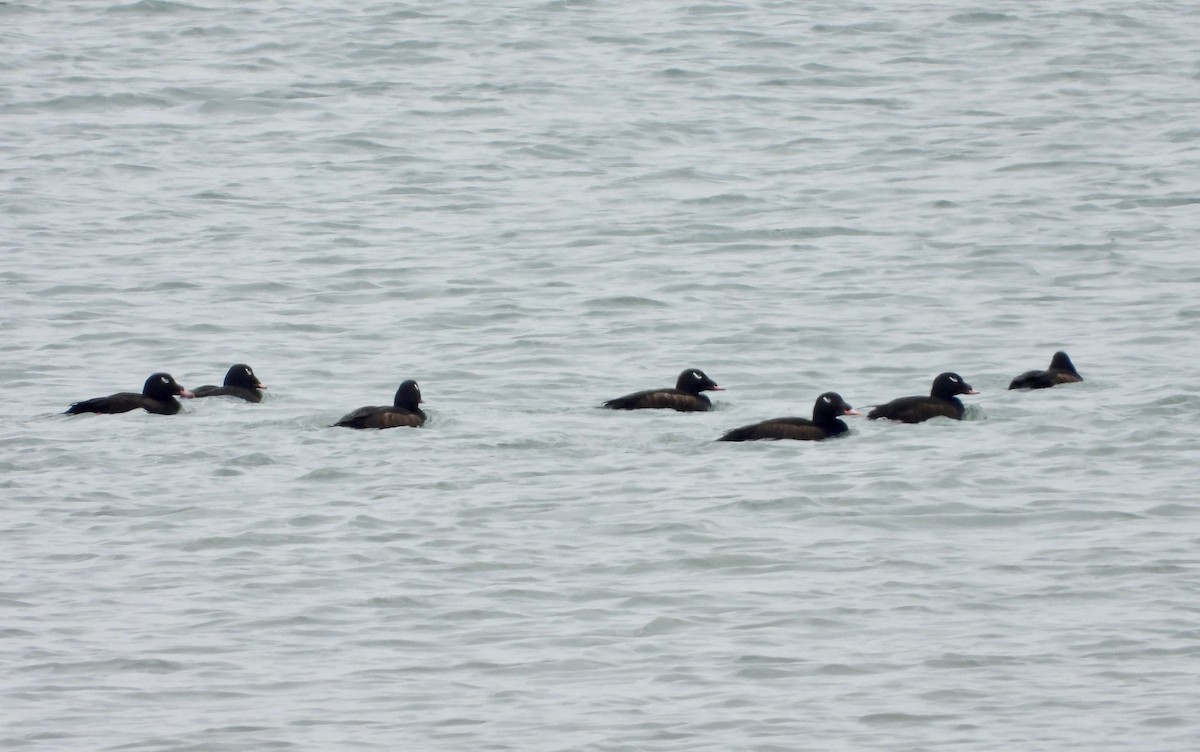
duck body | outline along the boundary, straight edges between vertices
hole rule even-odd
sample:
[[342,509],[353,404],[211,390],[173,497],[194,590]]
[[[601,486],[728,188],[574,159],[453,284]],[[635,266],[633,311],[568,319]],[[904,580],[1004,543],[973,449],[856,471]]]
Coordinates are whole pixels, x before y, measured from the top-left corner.
[[961,421],[965,410],[963,403],[956,396],[960,394],[979,394],[956,373],[946,372],[935,378],[929,396],[913,396],[899,398],[877,406],[868,413],[868,419],[874,420],[882,418],[907,423],[919,423],[937,417],[945,417]]
[[418,406],[423,401],[418,384],[412,380],[407,380],[401,384],[395,396],[394,404],[390,406],[368,406],[359,408],[341,418],[334,426],[358,429],[381,429],[399,427],[419,427],[424,425],[427,416]]
[[95,413],[100,414],[118,414],[127,412],[141,408],[153,414],[172,415],[180,412],[181,406],[175,396],[192,397],[192,393],[177,383],[171,375],[166,373],[155,373],[148,378],[144,385],[142,393],[123,392],[73,403],[65,412],[69,414]]
[[250,402],[257,403],[261,402],[263,396],[261,390],[267,387],[258,380],[251,367],[245,364],[235,364],[227,372],[222,386],[204,385],[194,389],[194,396],[198,398],[218,396],[230,396]]
[[1013,379],[1009,386],[1009,390],[1048,388],[1059,384],[1083,382],[1082,378],[1065,352],[1059,351],[1054,354],[1049,368],[1045,370],[1032,370],[1025,372]]
[[687,369],[679,375],[675,388],[639,391],[603,402],[603,408],[618,410],[653,409],[670,409],[683,412],[709,411],[712,406],[711,400],[701,392],[708,391],[724,391],[700,369]]
[[813,409],[813,418],[788,417],[776,418],[731,430],[717,440],[726,441],[781,440],[785,439],[815,441],[835,437],[845,433],[850,429],[838,416],[859,414],[836,392],[828,392],[818,397]]

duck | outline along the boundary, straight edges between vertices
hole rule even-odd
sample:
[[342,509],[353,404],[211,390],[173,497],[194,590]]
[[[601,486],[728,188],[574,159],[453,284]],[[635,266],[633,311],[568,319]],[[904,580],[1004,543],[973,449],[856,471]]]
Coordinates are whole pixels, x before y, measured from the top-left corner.
[[730,430],[718,439],[718,441],[740,441],[789,439],[812,441],[835,437],[846,433],[849,429],[840,417],[844,415],[860,415],[837,392],[827,392],[817,397],[813,410],[813,418],[785,417],[772,419]]
[[1049,368],[1045,370],[1033,370],[1027,371],[1013,379],[1008,388],[1009,390],[1026,389],[1038,389],[1051,387],[1059,384],[1083,382],[1083,378],[1076,369],[1066,352],[1060,351],[1054,353]]
[[933,380],[930,396],[913,396],[899,398],[877,406],[868,413],[868,419],[873,420],[883,418],[908,423],[918,423],[937,417],[946,417],[956,420],[961,420],[964,413],[964,405],[956,396],[961,394],[974,395],[979,393],[955,372],[946,372],[940,374]]
[[406,380],[398,388],[392,406],[372,406],[362,407],[342,417],[334,426],[358,429],[381,429],[399,427],[421,427],[426,421],[426,414],[418,407],[423,401],[419,386],[415,380]]
[[181,404],[174,396],[192,397],[193,393],[187,390],[168,373],[160,372],[148,376],[141,393],[125,392],[75,402],[66,410],[64,414],[80,414],[84,413],[115,414],[124,413],[140,408],[154,414],[171,415],[180,412]]
[[641,391],[608,400],[602,404],[604,408],[616,410],[657,409],[669,409],[686,412],[709,411],[712,406],[711,400],[701,392],[708,391],[721,391],[725,390],[698,368],[688,368],[681,372],[677,380],[675,388],[667,388]]
[[261,390],[268,388],[258,380],[251,366],[244,364],[235,364],[229,368],[224,378],[223,386],[207,385],[200,386],[193,390],[195,399],[214,396],[232,396],[249,402],[260,403],[263,397]]

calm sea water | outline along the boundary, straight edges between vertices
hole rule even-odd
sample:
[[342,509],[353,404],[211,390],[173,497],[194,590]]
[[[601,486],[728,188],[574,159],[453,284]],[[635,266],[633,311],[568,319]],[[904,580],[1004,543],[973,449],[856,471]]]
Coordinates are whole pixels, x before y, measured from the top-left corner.
[[[410,750],[1191,749],[1200,745],[1199,325],[1200,321],[1200,11],[1193,3],[697,3],[580,1],[322,4],[145,1],[0,4],[0,631],[0,748],[44,750]],[[966,421],[903,426],[853,420],[851,436],[827,443],[714,443],[723,430],[770,417],[808,414],[818,393],[835,389],[857,407],[924,391],[942,370],[957,370],[978,389]],[[249,361],[271,389],[263,405],[196,400],[180,415],[62,416],[70,401],[137,388],[152,371],[167,370],[188,387],[215,382],[233,362]],[[701,367],[726,387],[710,414],[614,413],[595,409],[604,398],[671,383],[683,367]],[[386,403],[404,378],[420,381],[432,420],[426,429],[355,433],[327,426],[355,406]],[[1046,366],[1054,349],[1069,351],[1087,382],[1029,394],[1004,390],[1017,372]]]

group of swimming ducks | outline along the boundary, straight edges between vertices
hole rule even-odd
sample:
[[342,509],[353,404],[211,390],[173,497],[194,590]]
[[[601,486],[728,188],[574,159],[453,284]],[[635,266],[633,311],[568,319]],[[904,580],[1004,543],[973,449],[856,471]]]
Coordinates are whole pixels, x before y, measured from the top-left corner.
[[[140,393],[125,392],[72,403],[66,414],[93,413],[116,414],[138,409],[165,415],[178,413],[181,406],[176,397],[197,398],[227,396],[258,403],[265,387],[247,364],[235,364],[228,370],[222,386],[206,385],[189,392],[168,373],[151,374]],[[816,399],[812,419],[793,417],[776,418],[730,430],[717,440],[726,441],[773,440],[821,440],[843,434],[849,429],[840,417],[859,414],[836,392],[825,392]],[[874,407],[867,415],[867,419],[887,419],[908,423],[917,423],[941,416],[961,421],[965,408],[958,396],[979,394],[958,373],[946,372],[935,377],[929,396],[902,397]],[[700,369],[686,369],[679,376],[675,387],[641,391],[605,401],[602,407],[615,410],[668,409],[685,412],[708,411],[713,404],[703,392],[724,390]],[[343,416],[334,426],[361,429],[423,426],[427,415],[419,408],[423,400],[417,382],[408,379],[401,384],[391,406],[365,406]],[[1066,352],[1056,352],[1048,369],[1026,371],[1012,380],[1008,389],[1035,389],[1083,381]]]

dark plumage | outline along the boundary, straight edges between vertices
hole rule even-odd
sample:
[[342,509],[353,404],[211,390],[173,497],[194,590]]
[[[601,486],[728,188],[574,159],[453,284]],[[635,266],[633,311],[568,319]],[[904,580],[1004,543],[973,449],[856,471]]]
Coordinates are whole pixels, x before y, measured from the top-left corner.
[[1012,390],[1019,389],[1034,389],[1047,388],[1057,384],[1083,382],[1082,378],[1065,352],[1059,351],[1054,354],[1049,368],[1045,370],[1030,370],[1013,379],[1008,388]]
[[178,413],[181,406],[174,396],[192,397],[192,393],[176,382],[169,373],[154,373],[146,380],[141,394],[126,392],[86,400],[74,403],[66,410],[67,414],[95,413],[108,414],[123,413],[140,408],[152,413],[169,415]]
[[380,429],[396,427],[420,427],[426,422],[426,415],[418,406],[423,400],[418,384],[412,380],[406,380],[399,387],[392,406],[371,406],[359,408],[340,419],[334,426],[361,429]]
[[724,390],[699,369],[688,369],[679,374],[675,389],[662,389],[641,391],[606,401],[602,407],[619,410],[650,409],[671,409],[679,411],[708,411],[711,407],[711,400],[700,392],[705,391],[720,391]]
[[260,403],[263,395],[260,390],[267,388],[257,378],[250,366],[243,364],[235,364],[229,368],[225,376],[223,386],[205,385],[199,387],[194,390],[194,396],[198,398],[216,396],[233,396],[249,402]]
[[878,406],[871,410],[867,417],[872,420],[882,418],[900,421],[906,423],[917,423],[937,417],[947,417],[961,421],[964,411],[963,403],[956,396],[958,394],[979,394],[956,373],[948,372],[935,377],[929,397],[917,396],[899,398]]
[[812,420],[795,417],[786,417],[773,419],[731,430],[722,436],[719,441],[775,440],[782,439],[807,440],[820,440],[840,435],[848,431],[848,427],[839,417],[843,415],[858,415],[836,392],[827,392],[818,397],[814,406]]

